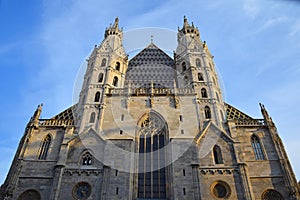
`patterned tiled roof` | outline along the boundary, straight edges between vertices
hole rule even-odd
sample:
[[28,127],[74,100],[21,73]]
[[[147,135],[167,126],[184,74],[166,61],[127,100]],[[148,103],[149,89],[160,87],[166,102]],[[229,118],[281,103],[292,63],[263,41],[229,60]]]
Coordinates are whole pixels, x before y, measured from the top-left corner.
[[226,103],[225,102],[227,117],[228,120],[232,119],[237,120],[235,119],[244,120],[253,120],[253,118],[252,118],[246,114],[242,112],[236,108]]
[[74,106],[72,106],[62,112],[58,114],[51,118],[51,119],[62,120],[72,120],[74,119],[73,114],[73,110]]
[[152,81],[155,87],[162,87],[169,88],[174,86],[174,60],[170,57],[167,54],[152,43],[144,49],[129,61],[128,69],[126,73],[126,78],[125,83],[126,87],[130,83],[132,87],[144,87],[145,85],[149,85]]

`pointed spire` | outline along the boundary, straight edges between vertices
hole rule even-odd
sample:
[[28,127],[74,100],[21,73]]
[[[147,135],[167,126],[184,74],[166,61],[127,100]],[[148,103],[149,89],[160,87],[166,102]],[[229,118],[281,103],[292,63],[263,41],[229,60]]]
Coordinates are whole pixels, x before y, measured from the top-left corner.
[[113,23],[113,28],[118,29],[118,26],[119,20],[117,16],[115,19],[114,25]]
[[39,125],[38,124],[38,120],[39,122],[40,115],[42,111],[43,104],[42,104],[38,105],[38,106],[33,115],[31,118],[30,122],[35,126]]
[[184,16],[184,20],[183,27],[181,30],[179,29],[178,28],[178,32],[180,32],[184,34],[193,34],[197,36],[198,37],[200,37],[200,34],[198,28],[194,26],[194,24],[192,21],[192,25],[189,25],[188,20],[186,16]]
[[113,25],[109,24],[111,25],[107,28],[106,27],[105,34],[105,38],[110,35],[116,35],[122,38],[122,29],[119,29],[119,25],[118,27],[119,22],[119,18],[117,17],[116,17]]
[[268,126],[275,127],[275,125],[272,119],[268,113],[264,105],[260,103],[259,104],[261,108],[261,111],[265,121]]

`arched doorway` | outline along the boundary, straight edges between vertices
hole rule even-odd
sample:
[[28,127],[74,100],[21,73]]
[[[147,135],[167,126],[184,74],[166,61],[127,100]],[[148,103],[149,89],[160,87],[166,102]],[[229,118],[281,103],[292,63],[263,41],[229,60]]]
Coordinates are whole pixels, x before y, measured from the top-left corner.
[[139,127],[137,135],[138,153],[139,153],[138,160],[138,172],[137,197],[140,199],[166,199],[167,194],[166,183],[167,178],[166,161],[166,148],[164,148],[168,140],[167,130],[167,125],[165,121],[158,114],[154,112],[150,112],[143,116],[139,123]]

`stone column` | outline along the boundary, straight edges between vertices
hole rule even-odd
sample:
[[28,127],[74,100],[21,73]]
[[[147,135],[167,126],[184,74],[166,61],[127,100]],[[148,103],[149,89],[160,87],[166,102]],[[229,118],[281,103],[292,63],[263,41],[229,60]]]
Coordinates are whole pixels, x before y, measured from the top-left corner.
[[248,171],[246,163],[238,163],[239,170],[240,174],[241,182],[242,180],[242,185],[244,192],[244,196],[245,200],[254,200],[254,198],[251,185],[248,175]]
[[200,184],[199,174],[198,172],[199,164],[192,164],[192,169],[193,183],[193,187],[195,200],[201,200]]

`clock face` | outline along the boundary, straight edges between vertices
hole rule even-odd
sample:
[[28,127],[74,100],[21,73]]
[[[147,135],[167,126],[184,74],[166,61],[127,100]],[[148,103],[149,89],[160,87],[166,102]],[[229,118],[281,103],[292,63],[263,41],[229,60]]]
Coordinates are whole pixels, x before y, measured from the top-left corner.
[[74,198],[80,200],[84,200],[88,198],[90,196],[91,192],[91,187],[88,183],[84,182],[81,182],[77,184],[73,189],[73,194]]

